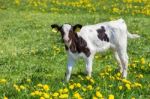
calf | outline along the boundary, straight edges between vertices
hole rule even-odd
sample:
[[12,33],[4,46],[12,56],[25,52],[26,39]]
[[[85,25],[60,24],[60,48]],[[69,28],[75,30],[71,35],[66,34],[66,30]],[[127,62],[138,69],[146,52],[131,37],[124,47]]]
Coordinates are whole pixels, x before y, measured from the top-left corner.
[[[128,55],[127,52],[127,37],[132,38],[136,38],[140,37],[136,34],[131,34],[128,32],[126,24],[124,20],[123,19],[119,19],[119,20],[101,23],[93,25],[81,26],[83,25],[78,24],[74,26],[68,25],[70,24],[65,24],[61,26],[60,26],[56,24],[51,25],[52,29],[60,32],[65,45],[66,50],[68,55],[68,59],[67,70],[66,80],[69,81],[71,74],[72,68],[76,59],[80,58],[78,57],[83,57],[86,63],[86,69],[88,76],[91,76],[92,68],[92,64],[94,56],[96,53],[97,52],[102,52],[107,50],[108,49],[112,49],[114,53],[116,59],[120,68],[120,72],[122,73],[122,76],[126,78],[127,76]],[[79,29],[81,30],[79,31],[75,31]]]

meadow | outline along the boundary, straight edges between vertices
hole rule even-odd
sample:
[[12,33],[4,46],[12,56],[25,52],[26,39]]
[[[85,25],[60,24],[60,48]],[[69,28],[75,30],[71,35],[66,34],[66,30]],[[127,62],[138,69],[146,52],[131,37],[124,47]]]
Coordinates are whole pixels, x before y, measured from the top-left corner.
[[[0,0],[0,99],[150,99],[150,33],[150,4],[149,0],[80,0]],[[123,18],[126,22],[128,29],[131,33],[135,33],[140,35],[141,37],[137,39],[128,39],[128,49],[129,61],[128,70],[129,74],[127,79],[121,78],[121,74],[116,71],[117,64],[111,51],[104,53],[98,53],[95,57],[93,67],[92,79],[84,74],[85,70],[85,62],[81,59],[77,62],[73,69],[71,80],[68,84],[64,81],[65,76],[67,57],[64,46],[61,39],[60,33],[54,33],[51,28],[51,24],[56,23],[61,25],[65,23],[69,23],[73,25],[79,23],[83,25],[94,24],[106,21],[115,20],[120,18]]]

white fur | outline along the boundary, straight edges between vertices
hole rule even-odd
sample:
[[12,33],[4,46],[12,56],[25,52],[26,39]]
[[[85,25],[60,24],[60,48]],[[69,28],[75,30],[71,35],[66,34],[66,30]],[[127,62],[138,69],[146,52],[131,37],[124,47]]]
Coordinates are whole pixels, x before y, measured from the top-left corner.
[[[76,59],[80,58],[78,57],[82,57],[85,59],[86,65],[86,69],[88,76],[91,76],[92,70],[92,64],[94,56],[96,52],[102,52],[107,50],[108,49],[112,49],[114,53],[116,59],[120,68],[120,72],[122,73],[122,76],[126,78],[127,76],[127,68],[128,62],[127,45],[127,36],[131,38],[135,38],[139,37],[138,35],[134,34],[130,34],[127,29],[127,27],[124,20],[123,19],[119,19],[119,20],[107,22],[97,24],[93,25],[89,25],[82,27],[82,29],[76,34],[81,37],[87,42],[87,46],[90,50],[91,54],[89,57],[85,57],[87,56],[83,54],[85,53],[72,53],[69,49],[68,52],[68,57],[67,74],[67,81],[69,81],[73,65]],[[105,33],[106,33],[109,39],[109,42],[100,40],[97,35],[98,35],[97,31],[96,30],[100,28],[102,27],[100,26],[104,26],[104,27],[106,31]],[[68,32],[67,28],[65,31],[66,32]],[[69,28],[69,26],[65,27],[68,28]]]
[[71,42],[67,42],[69,41],[69,32],[71,28],[71,25],[67,24],[64,24],[62,28],[63,29],[65,33],[63,39],[67,44],[69,47],[70,43]]

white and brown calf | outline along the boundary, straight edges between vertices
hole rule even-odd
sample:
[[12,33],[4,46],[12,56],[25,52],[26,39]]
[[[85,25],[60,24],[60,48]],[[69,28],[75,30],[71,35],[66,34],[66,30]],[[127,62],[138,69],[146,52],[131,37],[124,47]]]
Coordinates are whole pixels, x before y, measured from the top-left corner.
[[[127,52],[127,37],[132,38],[138,38],[139,36],[135,34],[130,34],[127,29],[127,26],[124,20],[123,19],[119,19],[119,20],[101,23],[93,25],[81,26],[83,25],[78,24],[74,26],[68,25],[70,24],[65,24],[61,26],[59,26],[56,24],[51,25],[52,28],[57,30],[60,32],[65,45],[66,50],[68,54],[68,58],[67,71],[66,80],[69,81],[71,74],[72,68],[76,59],[80,58],[78,57],[82,57],[85,59],[86,65],[86,69],[88,76],[91,76],[92,70],[92,64],[94,56],[96,53],[97,52],[102,52],[107,50],[108,49],[112,49],[114,53],[116,59],[120,68],[120,72],[122,73],[122,76],[126,78],[127,76],[128,55]],[[80,28],[80,32],[76,32],[77,27],[78,28]]]

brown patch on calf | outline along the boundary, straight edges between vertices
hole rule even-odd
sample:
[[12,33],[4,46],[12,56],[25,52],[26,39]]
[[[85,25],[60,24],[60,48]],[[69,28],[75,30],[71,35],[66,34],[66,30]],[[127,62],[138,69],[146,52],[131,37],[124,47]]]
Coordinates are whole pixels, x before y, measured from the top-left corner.
[[69,48],[72,53],[82,53],[82,52],[88,57],[89,57],[91,53],[88,47],[87,48],[87,43],[82,37],[78,37],[77,33],[76,33],[71,29],[69,33],[69,39],[71,40],[71,44]]
[[109,39],[106,33],[105,34],[105,30],[104,26],[102,26],[100,27],[102,28],[97,30],[98,34],[98,37],[100,40],[109,42]]

